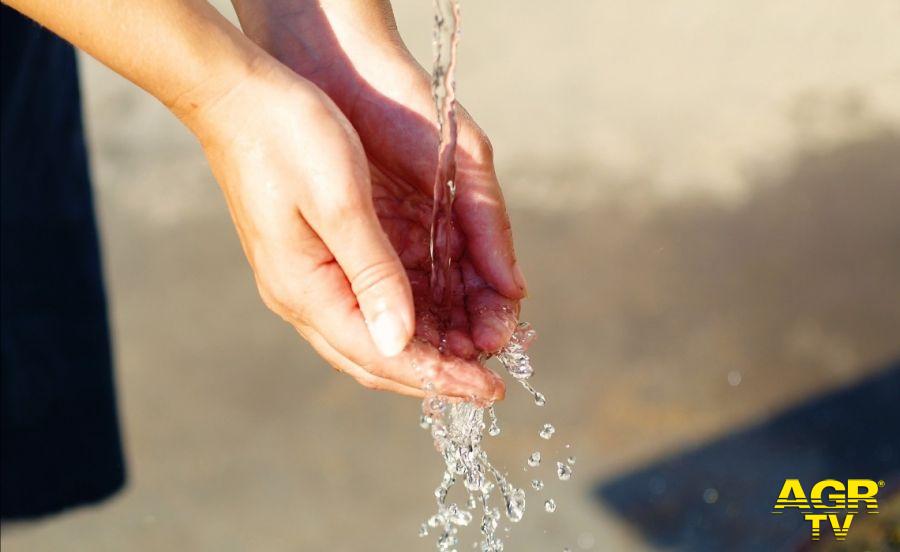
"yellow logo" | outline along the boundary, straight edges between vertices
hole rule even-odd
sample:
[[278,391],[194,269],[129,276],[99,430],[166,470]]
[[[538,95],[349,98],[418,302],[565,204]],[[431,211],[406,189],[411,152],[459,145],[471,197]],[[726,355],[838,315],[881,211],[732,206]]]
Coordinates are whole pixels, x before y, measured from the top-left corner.
[[855,516],[862,511],[868,514],[878,514],[878,503],[876,498],[879,488],[884,486],[884,482],[865,479],[849,479],[845,482],[833,479],[822,480],[814,484],[810,490],[808,497],[803,487],[798,479],[786,479],[773,508],[772,514],[781,514],[785,511],[794,508],[804,515],[804,519],[811,523],[812,540],[816,541],[820,539],[822,527],[825,523],[829,525],[838,541],[845,540]]

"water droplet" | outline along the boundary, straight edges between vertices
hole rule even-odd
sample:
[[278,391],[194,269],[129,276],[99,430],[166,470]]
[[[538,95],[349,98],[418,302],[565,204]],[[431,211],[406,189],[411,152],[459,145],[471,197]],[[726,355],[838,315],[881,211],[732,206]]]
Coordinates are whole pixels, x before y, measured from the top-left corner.
[[742,373],[736,370],[733,370],[728,373],[727,378],[728,382],[732,387],[736,387],[740,385],[742,381]]
[[527,464],[532,467],[536,467],[540,465],[541,461],[541,452],[535,451],[528,457]]
[[534,401],[537,406],[543,406],[546,404],[546,400],[545,396],[541,393],[539,392],[535,392],[534,395]]
[[488,431],[489,435],[494,436],[498,436],[501,432],[498,422],[497,418],[496,413],[493,406],[489,406],[487,410],[491,421],[490,426]]
[[555,512],[556,508],[556,504],[554,498],[553,500],[552,498],[545,501],[544,508],[546,512],[551,513]]
[[471,522],[473,517],[471,513],[465,510],[456,510],[450,518],[450,522],[456,525],[463,526],[467,526]]
[[573,456],[569,456],[567,459],[567,463],[570,465],[574,466],[576,462],[576,458]]
[[548,440],[552,437],[555,432],[555,428],[551,424],[547,423],[542,426],[539,435],[542,439]]
[[532,480],[532,486],[535,491],[540,491],[544,488],[544,483],[539,479],[536,479]]
[[428,535],[428,529],[427,525],[423,523],[420,527],[418,534],[419,537],[424,537]]
[[431,416],[423,415],[420,417],[420,421],[419,424],[422,429],[427,429],[431,426],[432,422]]
[[476,508],[477,504],[476,500],[474,496],[470,494],[467,501],[467,507],[468,509],[472,509]]
[[560,480],[564,481],[568,481],[572,476],[572,470],[570,466],[561,462],[557,462],[557,475]]
[[445,532],[439,537],[437,545],[439,551],[444,552],[450,552],[450,551],[454,545],[458,544],[458,539],[451,533],[447,533]]
[[492,516],[485,513],[482,517],[481,529],[481,533],[486,535],[491,534],[496,530],[498,523],[496,519]]
[[516,489],[507,497],[507,516],[510,521],[517,523],[521,520],[524,515],[525,503],[525,495],[523,489]]
[[708,504],[713,504],[717,502],[719,498],[719,494],[716,488],[707,488],[703,493],[702,497],[704,502]]

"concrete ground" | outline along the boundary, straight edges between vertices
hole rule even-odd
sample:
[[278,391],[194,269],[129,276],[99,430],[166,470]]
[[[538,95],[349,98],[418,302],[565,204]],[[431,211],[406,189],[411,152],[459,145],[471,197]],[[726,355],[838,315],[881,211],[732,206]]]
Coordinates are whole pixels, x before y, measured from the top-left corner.
[[[521,484],[533,476],[520,471],[527,453],[539,446],[537,427],[548,420],[559,430],[543,453],[553,459],[571,442],[578,460],[573,481],[547,485],[560,507],[552,516],[539,511],[533,494],[525,520],[510,533],[509,550],[652,550],[664,547],[595,494],[595,487],[644,466],[721,438],[793,406],[882,373],[900,354],[900,39],[900,4],[887,0],[717,2],[713,0],[664,1],[464,2],[459,81],[460,98],[492,137],[531,294],[523,316],[537,328],[535,383],[550,399],[541,411],[514,389],[498,409],[504,434],[489,449]],[[417,526],[431,509],[441,464],[417,424],[417,402],[364,391],[326,367],[291,330],[262,306],[218,190],[194,141],[160,105],[86,57],[81,64],[114,327],[119,386],[130,473],[127,490],[111,501],[40,522],[3,526],[3,551],[234,550],[427,551],[433,544],[416,537]],[[427,64],[430,36],[430,1],[395,0],[398,22],[414,51]]]

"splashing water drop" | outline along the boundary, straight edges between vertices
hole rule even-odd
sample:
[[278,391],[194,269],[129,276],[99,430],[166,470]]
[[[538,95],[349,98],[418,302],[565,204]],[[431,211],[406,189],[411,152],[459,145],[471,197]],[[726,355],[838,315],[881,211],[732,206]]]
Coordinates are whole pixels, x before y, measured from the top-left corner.
[[551,498],[545,501],[544,508],[546,512],[551,513],[555,512],[556,508],[556,504],[555,500]]
[[483,535],[493,534],[496,529],[498,524],[498,520],[494,516],[489,513],[487,513],[482,516],[481,531]]
[[488,408],[489,416],[491,420],[490,426],[488,430],[489,435],[493,437],[498,436],[501,432],[493,405]]
[[529,358],[526,352],[527,348],[536,335],[533,329],[526,323],[519,323],[509,342],[503,349],[503,354],[499,355],[498,359],[511,376],[517,380],[533,395],[537,392],[528,384],[527,380],[533,375],[534,371]]
[[540,491],[543,489],[544,485],[543,481],[539,479],[535,479],[533,480],[532,481],[532,488],[536,491]]
[[536,451],[531,454],[527,460],[527,464],[532,467],[538,467],[541,462],[541,452]]
[[572,475],[572,470],[570,466],[561,462],[557,462],[557,475],[559,479],[563,481],[567,481],[571,479]]
[[451,532],[445,532],[439,537],[438,542],[438,550],[441,552],[450,552],[457,543],[458,545],[458,540],[456,536]]
[[514,523],[518,523],[524,515],[525,507],[525,492],[521,489],[515,489],[507,498],[507,518]]
[[539,392],[535,392],[534,395],[534,401],[537,406],[543,406],[546,404],[546,400],[545,396],[541,393]]
[[467,526],[472,520],[473,516],[471,512],[464,510],[456,510],[453,515],[450,519],[451,523],[460,526]]
[[575,456],[569,456],[567,459],[567,463],[572,466],[574,466],[576,462],[576,460]]
[[543,439],[548,440],[552,437],[555,432],[554,426],[548,423],[543,425],[538,435]]

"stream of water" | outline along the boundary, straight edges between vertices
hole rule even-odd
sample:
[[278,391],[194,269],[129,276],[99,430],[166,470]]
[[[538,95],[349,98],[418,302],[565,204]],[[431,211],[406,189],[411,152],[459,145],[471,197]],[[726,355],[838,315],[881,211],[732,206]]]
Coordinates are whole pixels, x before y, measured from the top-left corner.
[[439,310],[438,315],[442,318],[448,317],[451,304],[450,276],[451,272],[450,239],[453,228],[452,210],[455,195],[457,127],[455,89],[455,71],[457,46],[459,38],[459,5],[457,0],[435,0],[435,15],[433,36],[434,44],[434,61],[432,75],[432,93],[435,103],[439,133],[438,163],[434,181],[432,223],[430,232],[431,272],[431,287],[433,303]]
[[[423,402],[422,427],[430,430],[436,448],[444,460],[445,469],[441,482],[434,491],[438,511],[420,526],[419,535],[437,534],[437,549],[442,552],[454,552],[459,544],[459,530],[480,518],[480,540],[477,545],[482,552],[500,552],[504,550],[503,533],[497,533],[504,517],[512,523],[519,523],[525,514],[526,490],[513,484],[508,477],[493,465],[482,445],[486,428],[489,436],[498,437],[501,431],[493,406],[469,402],[451,401],[431,393]],[[438,164],[435,175],[430,247],[431,257],[431,291],[437,319],[447,322],[451,307],[451,274],[450,237],[454,227],[453,204],[455,195],[457,126],[454,73],[459,32],[460,14],[458,0],[435,0],[434,33],[434,62],[432,76],[432,89],[439,129]],[[535,334],[528,324],[520,323],[508,344],[495,356],[507,372],[529,392],[538,408],[545,405],[547,399],[529,383],[534,371],[526,351]],[[572,473],[571,464],[557,461],[557,475],[560,480],[568,480]],[[542,439],[551,439],[556,428],[545,423],[538,432]],[[464,501],[455,501],[450,495],[451,490],[461,480]],[[551,514],[556,510],[556,503],[551,497],[544,501],[544,511]],[[540,452],[534,452],[527,460],[528,466],[537,467],[541,459]],[[544,489],[543,481],[535,479],[530,482],[534,493]],[[494,500],[496,488],[503,500]]]

